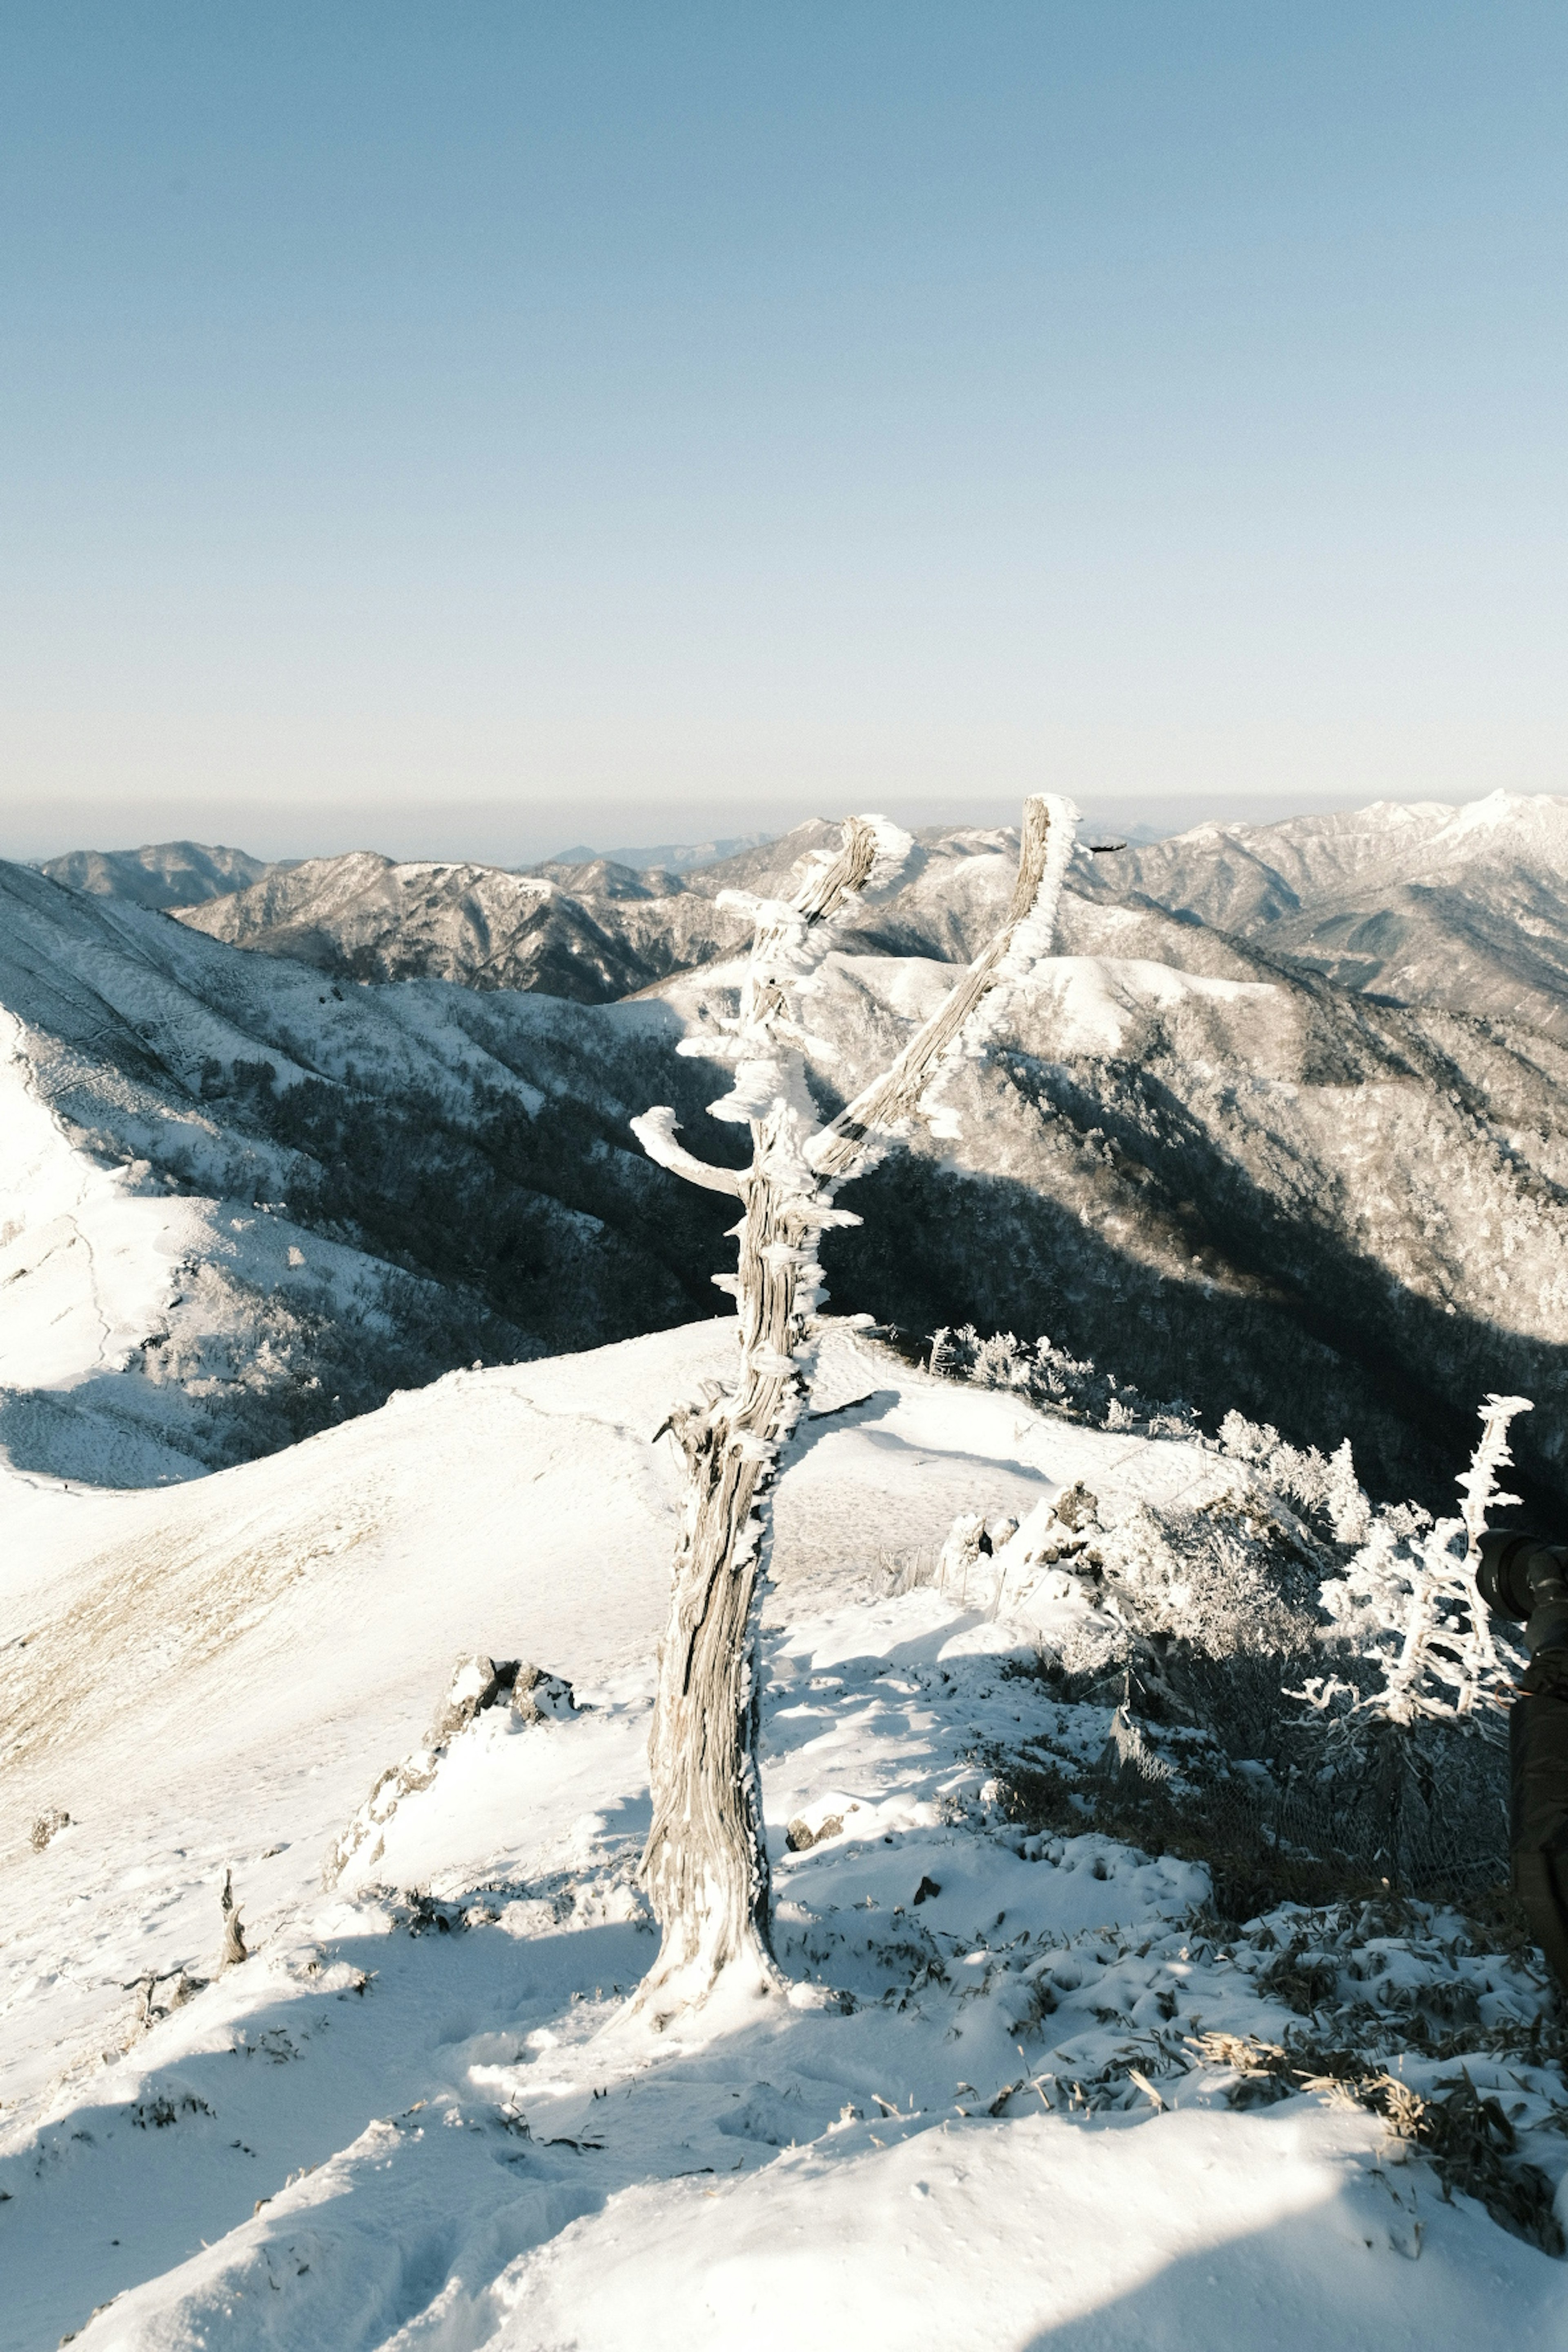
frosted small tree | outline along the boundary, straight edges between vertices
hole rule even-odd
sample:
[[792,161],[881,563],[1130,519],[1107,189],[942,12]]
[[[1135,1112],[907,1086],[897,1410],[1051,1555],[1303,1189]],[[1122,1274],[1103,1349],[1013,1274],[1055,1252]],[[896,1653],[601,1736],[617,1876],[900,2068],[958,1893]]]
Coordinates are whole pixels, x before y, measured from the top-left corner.
[[778,1980],[770,1946],[768,1868],[754,1751],[758,1706],[756,1612],[764,1526],[758,1513],[805,1401],[823,1290],[816,1249],[823,1231],[859,1221],[834,1204],[838,1188],[867,1171],[917,1115],[944,1136],[958,1132],[941,1087],[959,1058],[981,1054],[1005,1001],[1048,951],[1077,812],[1066,801],[1037,797],[1025,803],[1018,882],[1001,928],[888,1069],[824,1126],[805,1078],[807,1001],[836,932],[867,890],[893,879],[910,852],[909,839],[879,817],[849,818],[836,855],[819,854],[787,903],[726,892],[718,904],[752,918],[755,933],[736,1014],[719,1035],[685,1041],[681,1050],[733,1063],[734,1085],[710,1113],[750,1127],[752,1157],[742,1171],[709,1165],[679,1144],[673,1110],[657,1107],[631,1123],[648,1156],[676,1174],[740,1202],[738,1274],[714,1277],[736,1296],[741,1361],[733,1386],[674,1410],[666,1424],[686,1455],[687,1479],[650,1741],[652,1820],[642,1866],[663,1941],[641,1997],[673,2008],[704,2000],[721,1972],[740,1963],[760,1986]]
[[1507,1436],[1512,1418],[1533,1408],[1529,1399],[1489,1394],[1480,1411],[1482,1431],[1469,1466],[1457,1480],[1461,1495],[1461,1520],[1437,1522],[1419,1546],[1403,1644],[1381,1696],[1382,1711],[1394,1722],[1409,1722],[1420,1714],[1436,1719],[1471,1719],[1479,1707],[1498,1710],[1507,1706],[1511,1678],[1495,1651],[1489,1613],[1477,1592],[1476,1570],[1490,1509],[1515,1507],[1521,1498],[1499,1489],[1495,1473],[1512,1463]]
[[[1510,1669],[1498,1654],[1487,1610],[1477,1590],[1476,1570],[1490,1512],[1517,1505],[1519,1496],[1500,1491],[1496,1475],[1512,1463],[1508,1439],[1512,1418],[1533,1408],[1527,1399],[1489,1394],[1479,1410],[1482,1430],[1469,1465],[1456,1480],[1461,1494],[1460,1516],[1405,1535],[1402,1551],[1386,1519],[1376,1523],[1346,1576],[1323,1587],[1329,1612],[1343,1622],[1370,1619],[1383,1685],[1359,1701],[1354,1712],[1407,1729],[1423,1721],[1486,1728],[1511,1698]],[[1299,1695],[1325,1709],[1345,1685],[1319,1681]]]

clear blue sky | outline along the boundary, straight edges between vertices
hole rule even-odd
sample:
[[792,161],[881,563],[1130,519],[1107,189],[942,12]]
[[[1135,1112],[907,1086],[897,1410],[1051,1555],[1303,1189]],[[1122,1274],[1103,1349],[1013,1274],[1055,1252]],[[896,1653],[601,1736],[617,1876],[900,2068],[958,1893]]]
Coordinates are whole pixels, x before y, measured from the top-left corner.
[[1568,10],[1542,5],[270,5],[13,0],[0,26],[0,720],[13,850],[144,838],[177,818],[264,848],[449,845],[526,856],[564,838],[655,840],[851,804],[1002,812],[1026,790],[1062,784],[1087,803],[1463,797],[1494,788],[1566,791]]

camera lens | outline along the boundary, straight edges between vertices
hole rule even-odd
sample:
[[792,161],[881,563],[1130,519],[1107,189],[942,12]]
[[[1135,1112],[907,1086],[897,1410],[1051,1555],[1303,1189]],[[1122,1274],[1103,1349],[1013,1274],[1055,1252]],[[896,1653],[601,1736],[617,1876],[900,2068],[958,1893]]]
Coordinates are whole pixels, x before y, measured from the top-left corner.
[[1492,1531],[1483,1538],[1477,1568],[1477,1587],[1486,1606],[1496,1614],[1520,1622],[1529,1619],[1533,1605],[1528,1575],[1531,1556],[1543,1546],[1540,1538],[1529,1533],[1505,1529]]

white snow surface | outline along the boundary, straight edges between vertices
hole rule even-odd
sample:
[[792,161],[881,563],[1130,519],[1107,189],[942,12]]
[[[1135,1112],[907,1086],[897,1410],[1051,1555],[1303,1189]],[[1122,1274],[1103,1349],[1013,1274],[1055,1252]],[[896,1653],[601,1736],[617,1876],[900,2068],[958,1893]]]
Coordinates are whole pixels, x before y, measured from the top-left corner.
[[[1095,1433],[917,1372],[837,1325],[782,1484],[763,1638],[763,1769],[785,1994],[736,1994],[663,2028],[625,2006],[655,1950],[634,1868],[647,1811],[644,1748],[679,1485],[671,1444],[653,1438],[670,1402],[730,1368],[731,1329],[710,1323],[515,1370],[458,1374],[287,1452],[183,1486],[89,1494],[0,1470],[0,2347],[530,2347],[863,2345],[873,2333],[962,2347],[1561,2346],[1565,2271],[1391,2152],[1375,2118],[1305,2095],[1237,2113],[1220,2074],[1182,2063],[1179,2036],[1215,2029],[1279,2037],[1289,2015],[1251,1980],[1247,1956],[1188,1939],[1205,1874],[1091,1835],[1025,1839],[986,1815],[986,1753],[1048,1717],[1059,1738],[1103,1739],[1103,1711],[1060,1707],[1017,1664],[1080,1602],[1059,1573],[945,1593],[885,1571],[935,1548],[960,1508],[1016,1517],[1067,1482],[1087,1482],[1108,1521],[1144,1502],[1202,1504],[1236,1469],[1199,1447]],[[452,1739],[432,1783],[399,1806],[376,1867],[321,1892],[323,1854],[384,1769],[415,1748],[462,1654],[521,1655],[573,1681],[582,1712],[539,1724],[496,1707]],[[219,1886],[231,1867],[252,1957],[219,1975]],[[1081,2105],[1070,2084],[1110,2080],[1127,2102]],[[72,1817],[39,1852],[27,1828],[51,1811]],[[816,1842],[785,1850],[797,1818]]]
[[1079,866],[1076,883],[1090,898],[1126,898],[1130,908],[1155,906],[1237,940],[1248,940],[1351,989],[1405,1005],[1437,1007],[1558,1038],[1564,1024],[1563,886],[1568,877],[1568,798],[1498,792],[1468,803],[1388,803],[1262,826],[1205,824],[1183,835]]

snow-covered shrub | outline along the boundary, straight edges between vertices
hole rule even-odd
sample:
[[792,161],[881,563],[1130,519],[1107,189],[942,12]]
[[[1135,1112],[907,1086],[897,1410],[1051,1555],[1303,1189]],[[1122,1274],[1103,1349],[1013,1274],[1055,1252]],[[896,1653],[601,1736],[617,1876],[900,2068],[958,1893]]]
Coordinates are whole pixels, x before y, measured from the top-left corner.
[[967,1375],[973,1384],[989,1389],[1027,1390],[1030,1384],[1029,1351],[1009,1332],[1000,1332],[977,1342]]
[[1024,1395],[1037,1407],[1093,1426],[1157,1436],[1193,1438],[1198,1434],[1193,1408],[1180,1399],[1165,1404],[1147,1399],[1133,1386],[1119,1382],[1115,1375],[1100,1371],[1091,1359],[1078,1359],[1043,1335],[1032,1346],[1007,1330],[983,1339],[972,1323],[959,1328],[943,1327],[934,1334],[929,1361],[931,1371],[990,1389],[1005,1389]]
[[[1482,1923],[1394,1897],[1257,1918],[1236,1939],[1235,1959],[1262,1996],[1285,2001],[1298,2015],[1274,2040],[1214,2029],[1185,2039],[1190,2063],[1229,2077],[1223,2093],[1233,2108],[1268,2105],[1305,2090],[1335,2107],[1361,2109],[1380,2117],[1387,2131],[1384,2163],[1420,2156],[1431,2163],[1446,2198],[1456,2189],[1478,2200],[1501,2226],[1553,2257],[1565,2252],[1557,2183],[1563,2122],[1552,2059],[1561,2062],[1562,2041],[1544,2018],[1539,1980],[1498,1949]],[[1421,2224],[1415,2221],[1399,2249],[1413,2259],[1420,2251]]]
[[1334,1542],[1357,1545],[1366,1538],[1372,1521],[1371,1507],[1356,1475],[1351,1442],[1347,1437],[1328,1458],[1314,1447],[1299,1448],[1283,1440],[1275,1426],[1252,1423],[1234,1410],[1226,1415],[1219,1431],[1220,1451],[1254,1466],[1268,1486],[1297,1505],[1316,1521],[1325,1521]]
[[[1460,1480],[1460,1516],[1436,1523],[1417,1504],[1373,1508],[1360,1485],[1348,1440],[1327,1455],[1231,1412],[1211,1447],[1236,1465],[1232,1486],[1200,1507],[1139,1507],[1102,1528],[1093,1509],[1032,1515],[977,1597],[1022,1599],[1041,1574],[1068,1569],[1087,1605],[1057,1616],[1040,1666],[1069,1699],[1126,1707],[1144,1720],[1209,1742],[1207,1776],[1190,1830],[1241,1855],[1314,1857],[1347,1887],[1472,1888],[1495,1883],[1505,1864],[1505,1806],[1495,1736],[1510,1668],[1477,1595],[1473,1570],[1489,1513],[1517,1499],[1498,1492],[1510,1421],[1525,1401],[1492,1396],[1481,1410],[1482,1437]],[[963,1329],[940,1333],[934,1360],[949,1373],[1037,1395],[1052,1360],[1005,1334],[986,1343]],[[978,1551],[979,1513],[954,1526]],[[1172,1834],[1169,1796],[1150,1836]],[[1100,1398],[1101,1426],[1117,1396]],[[973,1559],[966,1590],[977,1596]]]
[[1071,1697],[1101,1705],[1125,1702],[1158,1720],[1199,1730],[1226,1756],[1256,1757],[1268,1748],[1271,1728],[1284,1717],[1280,1683],[1314,1664],[1317,1586],[1325,1562],[1298,1523],[1244,1480],[1201,1506],[1141,1506],[1101,1526],[1095,1498],[1080,1486],[1067,1490],[1027,1519],[995,1567],[1016,1600],[1043,1573],[1070,1573],[1084,1606],[1055,1616],[1042,1667]]
[[1245,1654],[1295,1655],[1310,1645],[1314,1621],[1303,1605],[1308,1561],[1282,1526],[1249,1494],[1230,1492],[1194,1510],[1138,1508],[1100,1540],[1109,1597],[1142,1635],[1187,1643],[1209,1659],[1223,1660]]
[[1530,1402],[1493,1394],[1479,1410],[1483,1428],[1469,1466],[1457,1479],[1463,1498],[1460,1517],[1433,1523],[1412,1505],[1380,1514],[1347,1569],[1324,1581],[1320,1597],[1330,1629],[1365,1673],[1313,1677],[1302,1694],[1318,1711],[1332,1716],[1363,1715],[1406,1728],[1422,1720],[1493,1731],[1509,1700],[1512,1661],[1499,1653],[1489,1617],[1476,1591],[1475,1570],[1490,1511],[1516,1504],[1519,1497],[1500,1491],[1495,1475],[1510,1462],[1509,1423]]

